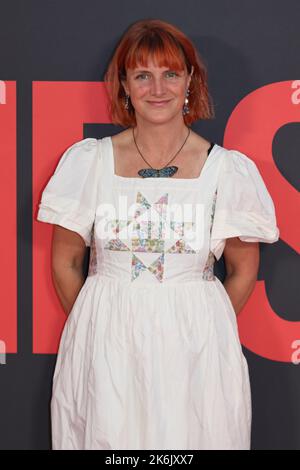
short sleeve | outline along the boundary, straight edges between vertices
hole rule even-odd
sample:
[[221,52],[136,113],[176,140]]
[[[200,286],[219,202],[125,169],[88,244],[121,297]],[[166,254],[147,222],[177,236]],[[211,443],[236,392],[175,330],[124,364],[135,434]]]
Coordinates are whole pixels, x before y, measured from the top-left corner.
[[99,162],[98,151],[99,146],[97,139],[91,138],[86,138],[70,146],[62,155],[55,170],[43,191],[39,206],[37,218],[38,221],[59,225],[73,231],[77,232],[83,239],[86,246],[90,246],[92,227],[95,219],[97,200],[97,186],[99,171],[98,166]]
[[220,165],[220,172],[218,176],[217,193],[214,210],[210,244],[210,248],[218,261],[223,252],[227,238],[238,237],[243,241],[248,242],[256,242],[275,243],[279,238],[279,230],[277,226],[274,204],[261,175],[254,161],[244,154],[236,150],[228,150],[224,156],[223,160]]

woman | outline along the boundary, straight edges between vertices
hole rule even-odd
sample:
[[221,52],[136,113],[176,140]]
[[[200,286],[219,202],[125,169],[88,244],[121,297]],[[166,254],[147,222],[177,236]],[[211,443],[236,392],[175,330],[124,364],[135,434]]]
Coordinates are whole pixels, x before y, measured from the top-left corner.
[[[39,207],[38,220],[55,224],[53,243],[53,276],[57,293],[68,316],[61,338],[53,381],[51,408],[53,449],[250,449],[251,399],[248,368],[239,339],[236,316],[245,304],[255,285],[259,263],[259,242],[274,243],[279,236],[273,203],[255,163],[243,153],[214,144],[191,130],[190,125],[194,120],[214,117],[207,87],[206,70],[192,42],[174,26],[160,20],[143,20],[135,23],[127,30],[116,49],[105,76],[109,99],[112,122],[128,128],[118,134],[100,139],[88,138],[75,143],[65,152],[43,193]],[[223,253],[228,274],[223,285],[214,274],[213,266]],[[82,275],[82,263],[86,246],[91,246],[89,272],[86,281]]]

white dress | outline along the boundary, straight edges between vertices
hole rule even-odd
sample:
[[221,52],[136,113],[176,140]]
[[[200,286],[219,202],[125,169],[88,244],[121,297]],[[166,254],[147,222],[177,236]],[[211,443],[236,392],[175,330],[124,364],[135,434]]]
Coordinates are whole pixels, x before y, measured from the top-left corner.
[[252,410],[248,366],[240,344],[236,315],[226,290],[213,271],[214,260],[221,257],[227,238],[239,236],[242,241],[277,242],[279,235],[273,202],[255,163],[244,154],[215,144],[208,156],[199,177],[191,179],[123,177],[115,174],[112,142],[110,136],[101,139],[87,138],[75,143],[66,150],[42,194],[37,220],[60,225],[80,234],[91,249],[88,277],[78,295],[62,332],[54,375],[51,404],[52,449],[130,449],[184,449],[233,449],[237,450],[250,449]]

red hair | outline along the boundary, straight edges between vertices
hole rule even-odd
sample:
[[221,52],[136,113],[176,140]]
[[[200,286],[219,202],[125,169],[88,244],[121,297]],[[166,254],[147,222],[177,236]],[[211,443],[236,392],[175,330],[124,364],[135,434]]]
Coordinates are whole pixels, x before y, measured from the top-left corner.
[[185,124],[189,125],[199,119],[209,119],[214,117],[213,105],[208,91],[207,78],[207,72],[204,62],[191,41],[184,33],[170,23],[154,19],[144,19],[133,23],[125,33],[118,44],[104,76],[104,80],[109,99],[109,110],[113,124],[120,125],[126,127],[136,125],[135,111],[129,98],[129,110],[124,109],[125,91],[121,81],[126,79],[126,68],[135,68],[139,64],[146,67],[150,56],[160,67],[166,66],[173,70],[183,70],[185,65],[190,75],[192,65],[194,69],[190,84],[189,106],[190,112],[183,116]]

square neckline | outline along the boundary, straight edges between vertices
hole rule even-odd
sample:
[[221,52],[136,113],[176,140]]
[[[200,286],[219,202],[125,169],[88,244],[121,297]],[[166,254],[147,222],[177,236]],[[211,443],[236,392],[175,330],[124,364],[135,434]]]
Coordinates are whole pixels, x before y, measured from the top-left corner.
[[107,138],[109,142],[110,146],[110,154],[112,174],[113,178],[117,180],[123,181],[127,181],[131,180],[135,182],[142,180],[144,181],[149,180],[150,182],[162,180],[165,184],[170,181],[174,182],[175,181],[183,183],[184,182],[198,182],[202,177],[202,175],[207,167],[218,146],[215,142],[201,169],[200,173],[197,177],[191,178],[183,178],[161,177],[149,177],[145,178],[141,177],[129,177],[115,174],[115,158],[112,140],[112,136],[108,136]]

